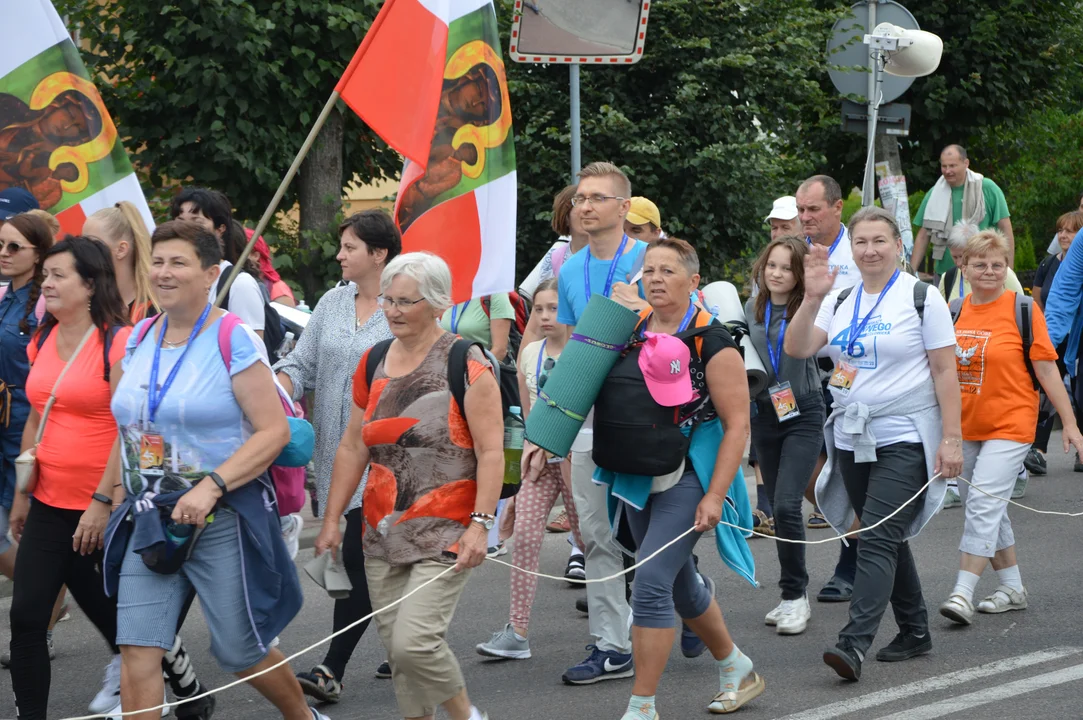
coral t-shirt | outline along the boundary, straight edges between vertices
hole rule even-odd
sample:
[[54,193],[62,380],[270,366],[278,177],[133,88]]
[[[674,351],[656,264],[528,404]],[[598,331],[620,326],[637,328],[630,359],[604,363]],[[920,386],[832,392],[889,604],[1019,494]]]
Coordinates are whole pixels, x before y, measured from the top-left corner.
[[[964,440],[979,441],[997,439],[1028,443],[1034,441],[1038,410],[1038,396],[1024,362],[1022,341],[1015,317],[1015,293],[1006,291],[994,302],[972,306],[970,295],[964,300],[956,325],[956,358],[959,383],[962,396],[962,432]],[[1056,361],[1057,354],[1050,340],[1043,314],[1037,305],[1032,305],[1032,327],[1033,341],[1030,351],[1031,361]]]
[[[104,349],[100,332],[95,331],[86,343],[56,390],[56,400],[48,416],[41,443],[37,451],[39,478],[33,493],[35,500],[56,508],[78,510],[86,510],[102,478],[117,434],[117,426],[110,407],[111,398],[110,385],[104,378]],[[35,337],[26,349],[32,366],[27,382],[27,395],[34,409],[41,415],[59,376],[68,361],[59,358],[56,343],[59,332],[55,326],[39,350]],[[117,330],[111,341],[109,356],[110,368],[123,358],[131,327]]]

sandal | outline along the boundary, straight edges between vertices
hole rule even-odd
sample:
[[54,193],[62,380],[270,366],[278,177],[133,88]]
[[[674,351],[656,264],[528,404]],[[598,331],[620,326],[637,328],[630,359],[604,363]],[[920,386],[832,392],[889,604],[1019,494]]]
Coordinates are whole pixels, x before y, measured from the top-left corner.
[[758,673],[752,672],[753,682],[734,691],[719,692],[708,706],[709,712],[716,714],[728,714],[734,712],[751,700],[763,693],[765,689],[765,681]]
[[822,513],[817,510],[809,514],[806,526],[809,529],[828,529],[830,526]]
[[825,603],[835,603],[848,602],[852,599],[853,586],[850,582],[835,576],[823,587],[817,596],[817,601]]
[[[756,509],[752,511],[753,519],[752,530],[769,537],[775,537],[774,519],[769,517],[762,510]],[[751,537],[758,537],[756,534]]]

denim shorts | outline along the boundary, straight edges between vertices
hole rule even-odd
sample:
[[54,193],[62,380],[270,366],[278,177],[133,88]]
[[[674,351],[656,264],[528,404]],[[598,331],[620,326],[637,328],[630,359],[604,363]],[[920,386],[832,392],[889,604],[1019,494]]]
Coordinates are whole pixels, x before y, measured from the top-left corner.
[[0,555],[6,552],[12,547],[12,543],[9,537],[9,521],[10,509],[0,505]]
[[173,647],[179,617],[186,599],[193,587],[198,597],[211,638],[211,651],[223,670],[234,673],[249,669],[265,658],[268,652],[255,635],[245,599],[238,518],[232,510],[219,508],[214,520],[198,540],[192,555],[177,573],[169,575],[158,574],[146,567],[140,555],[129,551],[124,557],[119,584],[117,646],[157,647],[167,651]]

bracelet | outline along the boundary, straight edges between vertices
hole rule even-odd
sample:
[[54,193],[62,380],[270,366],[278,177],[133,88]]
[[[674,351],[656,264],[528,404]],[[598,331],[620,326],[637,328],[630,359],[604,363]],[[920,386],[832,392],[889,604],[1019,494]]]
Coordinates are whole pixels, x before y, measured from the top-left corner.
[[946,438],[942,440],[942,444],[946,444],[950,443],[952,444],[961,445],[962,440],[958,438]]
[[471,519],[490,520],[495,522],[496,516],[492,514],[485,513],[479,512],[471,512],[469,516]]
[[206,475],[211,478],[217,486],[223,496],[228,493],[228,489],[225,482],[220,475],[213,471]]
[[113,506],[113,499],[110,497],[98,492],[96,492],[91,495],[93,501],[94,500],[100,502],[108,506]]

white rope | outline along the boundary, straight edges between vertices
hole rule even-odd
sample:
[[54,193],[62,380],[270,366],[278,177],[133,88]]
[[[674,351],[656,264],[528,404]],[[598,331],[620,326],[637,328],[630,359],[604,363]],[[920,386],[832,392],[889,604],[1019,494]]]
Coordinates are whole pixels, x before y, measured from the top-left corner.
[[1074,518],[1077,517],[1083,517],[1083,511],[1074,513],[1061,511],[1040,510],[1023,504],[1009,498],[1004,498],[993,494],[976,485],[963,477],[956,478],[964,482],[975,490],[991,498],[996,499],[1032,512],[1043,515],[1049,515]]
[[[453,571],[455,566],[451,566],[388,605],[369,614],[266,669],[245,678],[240,679],[190,698],[184,698],[183,702],[198,700],[227,690],[269,673],[299,657],[306,654],[374,617],[398,605],[427,586]],[[891,513],[872,525],[819,540],[796,540],[767,535],[723,521],[718,523],[756,536],[794,544],[817,545],[841,541],[878,527],[892,518],[913,502],[940,476],[939,472],[931,478],[910,498]],[[630,567],[607,577],[585,580],[572,579],[523,569],[492,557],[487,560],[536,577],[585,585],[612,581],[636,570],[696,530],[693,526]],[[1072,513],[1060,511],[1038,510],[1010,499],[993,495],[963,477],[957,478],[976,490],[988,496],[1039,514],[1069,517],[1082,517],[1083,512]],[[128,716],[165,709],[180,703],[166,703],[151,708],[122,712],[118,714],[100,714],[65,718],[64,720],[97,720]]]
[[[267,674],[326,643],[344,633],[399,604],[428,585],[440,579],[455,568],[454,564],[437,575],[415,588],[404,596],[337,631],[304,649],[257,673],[189,698],[184,698],[182,702],[189,702],[207,697],[248,682],[263,675]],[[606,582],[616,579],[636,569],[652,559],[694,531],[692,527],[671,540],[649,556],[629,568],[608,577],[581,582],[595,583]],[[63,720],[94,720],[128,716],[146,712],[157,711],[180,703],[165,703],[152,708],[124,712],[117,714],[101,714],[66,718]],[[486,558],[490,561],[511,567],[516,567],[494,558]],[[564,579],[546,575],[560,581]]]

